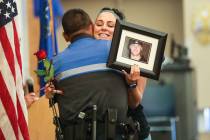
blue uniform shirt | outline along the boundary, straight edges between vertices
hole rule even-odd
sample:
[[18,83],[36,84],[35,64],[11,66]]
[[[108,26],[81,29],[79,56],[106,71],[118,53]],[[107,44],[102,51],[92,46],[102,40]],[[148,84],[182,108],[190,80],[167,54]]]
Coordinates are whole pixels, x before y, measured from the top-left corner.
[[91,37],[84,36],[79,38],[79,41],[76,41],[71,44],[62,52],[53,58],[53,62],[55,70],[55,76],[58,81],[69,77],[91,72],[105,70],[109,70],[106,66],[106,64],[108,57],[110,49],[111,42],[109,41],[101,40],[97,40]]

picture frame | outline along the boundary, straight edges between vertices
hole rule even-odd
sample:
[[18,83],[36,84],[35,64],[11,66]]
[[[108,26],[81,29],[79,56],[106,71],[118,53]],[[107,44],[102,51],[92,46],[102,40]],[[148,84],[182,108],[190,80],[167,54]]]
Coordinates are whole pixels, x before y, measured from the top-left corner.
[[107,64],[108,67],[120,70],[124,70],[128,72],[129,74],[131,66],[131,65],[135,65],[135,64],[140,66],[140,75],[151,79],[158,80],[160,75],[161,67],[164,57],[164,53],[167,37],[167,33],[162,32],[158,31],[142,26],[130,23],[125,21],[117,20],[116,23],[112,41],[111,46],[110,52]]

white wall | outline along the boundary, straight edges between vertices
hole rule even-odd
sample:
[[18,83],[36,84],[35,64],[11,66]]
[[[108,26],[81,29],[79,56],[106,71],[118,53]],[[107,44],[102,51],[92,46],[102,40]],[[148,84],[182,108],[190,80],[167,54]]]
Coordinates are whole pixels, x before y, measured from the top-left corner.
[[[64,6],[65,11],[66,10],[72,8],[80,8],[84,9],[87,13],[89,13],[93,20],[95,20],[95,18],[99,10],[104,7],[114,7],[119,9],[124,12],[124,13],[126,17],[127,21],[137,24],[141,25],[161,31],[166,32],[169,34],[167,41],[166,53],[167,52],[168,53],[170,42],[171,33],[172,34],[174,34],[175,38],[178,43],[183,43],[183,34],[182,1],[180,0],[105,0],[76,0],[72,1],[68,0],[61,0]],[[66,46],[65,42],[62,37],[61,32],[62,34],[62,29],[60,29],[59,32],[59,42],[61,45],[61,50],[63,50],[64,46]]]
[[27,18],[26,5],[27,5],[26,0],[20,0],[22,1],[17,1],[18,13],[18,28],[17,28],[18,30],[20,41],[21,54],[22,60],[22,64],[23,78],[23,82],[25,82],[25,79],[29,78],[29,62],[28,49],[29,51],[28,46],[29,48],[28,41],[28,33],[27,35],[28,31],[27,24],[26,20],[27,22]]
[[[210,57],[210,44],[204,45],[201,44],[197,39],[193,33],[192,23],[195,18],[194,14],[195,15],[199,15],[201,11],[201,9],[209,5],[210,5],[210,1],[208,0],[183,0],[184,12],[184,34],[185,42],[186,46],[188,46],[190,50],[190,55],[192,62],[192,64],[195,69],[195,73],[196,73],[195,77],[195,81],[197,96],[198,108],[210,107]],[[207,24],[210,25],[210,22]]]

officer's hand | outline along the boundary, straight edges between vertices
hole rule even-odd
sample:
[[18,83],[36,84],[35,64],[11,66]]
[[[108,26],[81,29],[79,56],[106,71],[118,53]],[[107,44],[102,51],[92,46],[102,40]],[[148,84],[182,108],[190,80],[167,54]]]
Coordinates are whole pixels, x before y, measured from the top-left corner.
[[45,97],[49,99],[54,97],[55,94],[62,94],[64,93],[60,90],[56,90],[55,87],[52,82],[50,82],[46,84],[45,87]]

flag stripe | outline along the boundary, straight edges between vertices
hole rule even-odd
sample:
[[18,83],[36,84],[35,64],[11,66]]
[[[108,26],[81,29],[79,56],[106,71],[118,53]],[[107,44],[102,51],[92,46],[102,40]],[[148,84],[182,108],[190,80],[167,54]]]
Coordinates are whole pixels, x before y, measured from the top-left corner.
[[[0,93],[0,98],[2,102],[3,106],[4,107],[10,122],[11,122],[11,124],[15,134],[17,140],[19,139],[18,132],[18,130],[17,117],[15,108],[9,93],[6,86],[4,82],[4,80],[1,73],[0,74],[0,80],[1,84],[0,89],[1,95]],[[6,126],[1,127],[3,128]],[[3,119],[2,117],[1,119]]]
[[[24,140],[23,136],[21,135],[19,135],[19,140]],[[20,130],[19,128],[19,134],[22,134]]]
[[5,138],[2,132],[1,127],[0,128],[0,140],[5,140]]
[[3,51],[6,52],[5,55],[8,63],[10,67],[10,69],[13,75],[13,78],[15,78],[15,70],[14,57],[11,47],[7,34],[5,27],[1,27],[3,28],[0,28],[0,34],[1,32],[0,37],[0,41],[2,44]]
[[20,128],[21,133],[24,139],[25,140],[29,140],[29,135],[26,122],[25,119],[21,106],[19,100],[17,100],[17,104],[18,114],[18,121]]
[[[15,140],[16,138],[12,127],[8,117],[4,108],[0,99],[0,111],[1,109],[0,114],[0,127],[3,135],[4,135],[3,137],[7,140]],[[0,137],[1,139],[1,135]]]
[[17,32],[16,25],[13,19],[12,21],[14,33],[14,37],[15,51],[17,58],[19,66],[21,71],[21,76],[22,74],[22,65],[21,61],[20,48],[19,40]]

